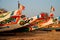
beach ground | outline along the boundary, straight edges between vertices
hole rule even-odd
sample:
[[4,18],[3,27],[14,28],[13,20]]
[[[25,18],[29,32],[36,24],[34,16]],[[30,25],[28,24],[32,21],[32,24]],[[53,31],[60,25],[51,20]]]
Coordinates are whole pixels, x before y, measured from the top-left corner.
[[37,31],[25,32],[21,32],[13,33],[15,32],[9,33],[0,33],[0,40],[60,40],[60,31],[54,32],[56,31],[45,31],[35,30]]

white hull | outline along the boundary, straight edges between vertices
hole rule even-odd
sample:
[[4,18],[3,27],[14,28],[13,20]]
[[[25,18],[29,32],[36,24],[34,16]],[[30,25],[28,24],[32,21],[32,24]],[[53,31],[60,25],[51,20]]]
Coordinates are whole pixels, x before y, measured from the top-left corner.
[[0,27],[0,32],[7,31],[13,30],[21,27],[20,26],[19,24],[15,24],[8,26]]
[[[11,13],[10,12],[4,13],[1,16],[4,15],[5,17],[0,18],[0,22],[7,19],[10,18]],[[6,16],[5,16],[6,15]]]
[[[9,31],[20,28],[30,24],[31,23],[37,19],[38,19],[37,16],[35,16],[28,19],[34,18],[33,19],[33,20],[29,21],[29,23],[24,24],[26,25],[20,25],[19,23],[21,20],[21,18],[17,24],[13,24],[9,26],[4,26],[0,28],[0,32],[7,31]],[[49,21],[41,25],[41,26],[45,26],[53,23],[52,19],[51,21],[50,19]],[[40,28],[39,26],[38,28]]]
[[0,26],[0,32],[9,31],[20,28],[30,24],[31,22],[37,19],[37,17],[35,16],[31,18],[33,18],[33,20],[32,20],[28,23],[24,24],[26,25],[21,25],[18,23],[22,20],[20,18],[20,20],[17,24],[13,24],[8,26]]
[[0,28],[0,32],[9,31],[16,29],[23,27],[27,25],[29,25],[29,23],[28,23],[24,25],[14,24],[13,24],[9,26],[5,26]]

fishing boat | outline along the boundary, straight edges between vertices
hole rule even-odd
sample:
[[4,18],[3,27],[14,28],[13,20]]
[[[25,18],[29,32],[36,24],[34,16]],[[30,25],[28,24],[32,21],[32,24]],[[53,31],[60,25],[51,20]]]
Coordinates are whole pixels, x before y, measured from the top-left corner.
[[[18,4],[18,9],[14,11],[11,12],[7,11],[1,9],[0,12],[0,32],[13,30],[24,26],[28,24],[22,25],[24,23],[20,22],[21,20],[25,21],[24,17],[26,16],[22,15],[22,10],[24,10],[24,6],[23,5],[19,5],[19,1]],[[20,24],[21,24],[21,25],[20,26]]]
[[[14,11],[10,12],[8,11],[0,10],[0,32],[9,31],[17,29],[23,27],[28,27],[29,28],[29,32],[30,31],[37,29],[45,27],[43,28],[45,28],[50,25],[55,23],[54,20],[54,16],[53,18],[54,14],[52,14],[52,11],[49,16],[48,13],[43,12],[36,16],[32,17],[29,18],[22,14],[22,11],[26,8],[24,6],[19,3],[19,0],[18,2],[18,9]],[[52,8],[51,8],[53,12],[54,10],[53,6]],[[60,18],[59,17],[59,19],[60,19]],[[56,21],[56,20],[55,19],[55,21]]]

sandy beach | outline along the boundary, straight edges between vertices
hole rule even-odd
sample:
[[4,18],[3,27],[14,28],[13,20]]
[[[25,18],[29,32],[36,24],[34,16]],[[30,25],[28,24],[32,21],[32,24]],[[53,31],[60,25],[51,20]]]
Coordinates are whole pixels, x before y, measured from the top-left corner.
[[15,32],[9,33],[0,33],[0,40],[60,40],[60,32],[58,31],[56,32],[52,31],[54,32],[46,31],[34,30],[36,31],[26,32],[21,32],[13,33]]

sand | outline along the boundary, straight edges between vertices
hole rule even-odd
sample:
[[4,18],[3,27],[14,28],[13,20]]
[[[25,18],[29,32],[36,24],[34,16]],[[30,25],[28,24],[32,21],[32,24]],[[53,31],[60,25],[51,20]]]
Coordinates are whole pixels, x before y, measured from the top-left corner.
[[[60,32],[58,30],[57,32],[53,31],[54,32],[49,31],[45,31],[35,30],[37,31],[27,32],[23,32],[11,33],[4,33],[0,34],[0,40],[60,40]],[[3,35],[3,36],[2,37],[2,35]]]

